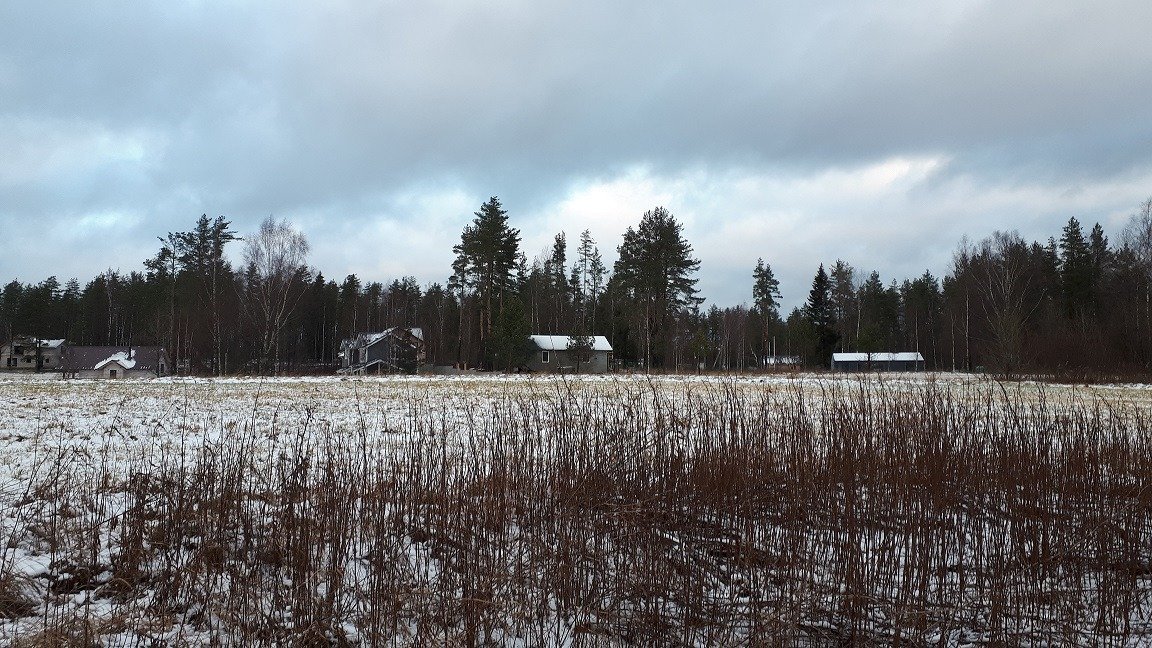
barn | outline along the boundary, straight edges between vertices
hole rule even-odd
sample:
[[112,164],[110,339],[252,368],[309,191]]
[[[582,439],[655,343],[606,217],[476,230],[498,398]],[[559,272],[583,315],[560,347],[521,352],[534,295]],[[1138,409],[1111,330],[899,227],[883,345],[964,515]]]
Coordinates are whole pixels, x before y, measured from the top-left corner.
[[580,362],[578,368],[576,359],[568,352],[573,337],[554,335],[532,335],[530,338],[533,350],[527,366],[535,372],[557,373],[562,372],[605,373],[610,370],[613,349],[605,336],[592,336],[593,341],[591,357]]
[[925,362],[923,356],[918,352],[877,352],[873,353],[834,353],[832,358],[831,367],[832,371],[853,372],[884,371],[910,372],[925,370]]

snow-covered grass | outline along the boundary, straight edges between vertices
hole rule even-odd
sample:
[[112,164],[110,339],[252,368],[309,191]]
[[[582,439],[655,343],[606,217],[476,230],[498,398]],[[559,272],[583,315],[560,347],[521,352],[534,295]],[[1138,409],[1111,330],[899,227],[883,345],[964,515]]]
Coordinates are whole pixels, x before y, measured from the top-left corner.
[[0,639],[12,645],[518,645],[522,646],[920,644],[945,645],[1143,645],[1152,640],[1152,447],[1148,438],[1152,389],[1142,386],[1074,387],[986,381],[957,375],[864,377],[802,375],[771,377],[487,377],[355,379],[175,379],[108,382],[29,377],[0,381],[0,398],[10,406],[0,438]]

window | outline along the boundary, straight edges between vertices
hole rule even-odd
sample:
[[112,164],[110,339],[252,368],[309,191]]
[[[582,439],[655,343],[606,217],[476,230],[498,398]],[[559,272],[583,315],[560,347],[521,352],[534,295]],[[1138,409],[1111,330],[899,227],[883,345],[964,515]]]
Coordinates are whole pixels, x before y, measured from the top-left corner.
[[10,367],[17,367],[18,365],[18,358],[14,357],[9,357],[7,360],[7,366]]
[[113,369],[109,369],[109,377],[112,378],[117,378],[118,374],[117,370]]
[[541,352],[541,363],[549,363],[550,359],[550,352],[546,350]]

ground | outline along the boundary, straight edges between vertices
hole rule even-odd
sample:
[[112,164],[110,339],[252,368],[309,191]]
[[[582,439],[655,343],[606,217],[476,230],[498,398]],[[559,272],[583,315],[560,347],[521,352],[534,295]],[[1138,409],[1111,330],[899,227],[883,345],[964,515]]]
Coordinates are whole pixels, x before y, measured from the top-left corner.
[[1152,529],[1145,487],[1152,454],[1145,437],[1152,387],[1144,385],[1053,385],[950,374],[843,376],[815,374],[732,376],[521,376],[90,381],[31,375],[0,379],[0,399],[10,410],[0,433],[0,636],[18,644],[58,636],[113,645],[286,643],[420,645],[432,641],[469,645],[749,644],[773,638],[796,645],[904,638],[948,644],[1063,641],[1121,645],[1146,640]]

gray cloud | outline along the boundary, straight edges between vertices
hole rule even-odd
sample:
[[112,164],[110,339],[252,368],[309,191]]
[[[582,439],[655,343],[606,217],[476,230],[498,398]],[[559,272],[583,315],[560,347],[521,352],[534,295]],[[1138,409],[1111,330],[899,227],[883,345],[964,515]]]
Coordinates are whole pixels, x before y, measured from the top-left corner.
[[[993,227],[1016,226],[1046,237],[1070,214],[1104,220],[1135,206],[1152,165],[1152,124],[1145,116],[1152,99],[1152,44],[1142,30],[1152,19],[1152,4],[1125,0],[1094,6],[1074,2],[816,3],[780,6],[773,3],[447,2],[227,3],[36,3],[19,0],[0,9],[0,228],[38,222],[60,236],[56,256],[16,250],[0,259],[0,275],[34,281],[50,273],[90,277],[110,261],[90,250],[93,238],[114,237],[128,268],[152,252],[154,236],[189,226],[199,213],[225,214],[245,230],[270,213],[299,221],[314,241],[316,266],[330,274],[386,272],[442,281],[451,244],[475,207],[491,194],[501,195],[533,246],[561,228],[573,235],[588,223],[561,206],[588,186],[609,185],[643,167],[645,183],[677,185],[691,175],[698,197],[671,189],[648,192],[681,200],[669,208],[697,220],[701,237],[761,218],[781,232],[796,230],[807,246],[779,272],[804,285],[816,260],[843,255],[858,266],[896,273],[912,262],[941,272],[958,235],[982,236]],[[742,181],[777,188],[814,185],[821,178],[909,158],[941,160],[927,175],[832,205],[815,189],[786,199],[769,191],[734,201]],[[741,301],[751,259],[735,259],[701,242],[702,283],[721,304]],[[398,245],[386,265],[342,253],[335,232],[380,236],[380,245]],[[635,207],[598,235],[606,252],[643,210]],[[761,232],[762,256],[790,257],[771,232]],[[853,219],[873,222],[850,240],[835,237]],[[433,248],[414,254],[400,236]],[[1012,196],[1000,204],[983,196]]]

